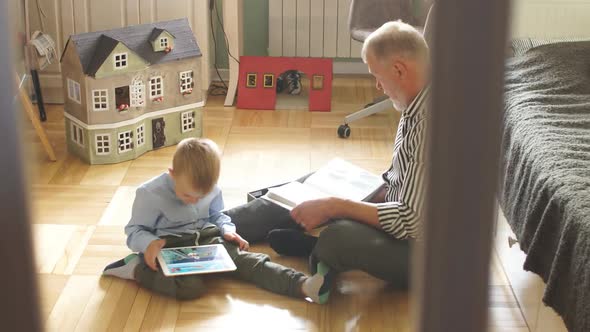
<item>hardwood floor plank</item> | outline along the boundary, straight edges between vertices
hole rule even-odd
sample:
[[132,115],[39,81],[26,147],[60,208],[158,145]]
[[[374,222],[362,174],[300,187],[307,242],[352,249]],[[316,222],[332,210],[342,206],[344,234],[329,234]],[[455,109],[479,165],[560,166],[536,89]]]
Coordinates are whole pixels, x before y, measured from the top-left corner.
[[116,186],[105,186],[57,185],[33,185],[32,192],[33,223],[52,224],[87,225],[96,225],[116,190]]
[[381,173],[387,169],[391,163],[391,154],[393,150],[393,143],[394,137],[392,132],[388,129],[369,129],[361,128],[355,131],[354,135],[347,139],[342,139],[337,137],[334,130],[323,128],[311,128],[311,144],[313,147],[311,154],[312,168],[316,170],[333,158],[337,157],[348,160],[377,174]]
[[[93,330],[98,331],[105,331],[110,319],[110,316],[115,308],[111,303],[104,303],[108,297],[119,297],[122,291],[122,280],[118,280],[114,278],[104,278],[102,277],[98,279],[98,285],[94,290],[79,320],[75,330],[80,332]],[[113,302],[111,298],[108,302]]]
[[141,327],[151,299],[152,295],[150,291],[140,288],[139,287],[137,294],[134,299],[129,315],[127,318],[123,331],[139,331]]
[[[174,316],[177,311],[177,305],[174,300],[166,298],[156,294],[152,294],[140,331],[169,330],[174,328],[175,322],[170,322],[171,318],[165,316],[170,315]],[[168,312],[168,307],[173,307],[172,312]]]
[[[109,303],[114,309],[107,327],[107,331],[123,331],[131,318],[131,314],[133,310],[136,301],[139,296],[139,288],[136,282],[128,280],[120,280],[123,285],[121,295],[117,298],[115,303]],[[104,305],[106,306],[108,302],[105,299]]]
[[134,186],[119,186],[117,189],[111,201],[106,208],[97,225],[109,225],[123,227],[129,222],[131,215],[131,211],[135,194],[137,188]]
[[131,252],[126,245],[126,238],[122,227],[118,226],[96,226],[96,227],[74,269],[74,274],[95,275],[100,275],[105,266],[130,254]]
[[39,287],[39,291],[41,306],[41,319],[46,322],[55,305],[62,293],[69,279],[69,276],[62,275],[44,274],[38,274]]
[[85,174],[80,183],[82,185],[111,185],[116,186],[120,185],[131,164],[131,160],[126,162],[124,162],[112,165],[92,165]]
[[88,241],[94,230],[94,226],[63,225],[33,224],[34,246],[36,257],[37,271],[40,273],[71,274],[81,255]]
[[309,157],[311,149],[309,142],[309,129],[295,128],[263,128],[233,127],[228,139],[222,160],[223,170],[218,184],[223,188],[247,188],[256,189],[298,178],[310,172]]
[[99,283],[99,276],[71,276],[65,286],[59,298],[53,308],[46,322],[46,329],[49,331],[74,331],[93,294]]
[[219,147],[222,152],[224,152],[225,147],[230,130],[231,125],[223,126],[219,126],[205,125],[203,132],[203,137],[208,138],[214,141]]
[[49,182],[49,184],[62,185],[76,185],[80,184],[82,180],[88,171],[90,166],[83,161],[77,157],[68,154],[61,166]]
[[309,128],[311,123],[312,116],[312,112],[292,110],[279,111],[265,110],[236,110],[234,114],[233,127],[254,127],[258,128],[262,127],[277,128]]

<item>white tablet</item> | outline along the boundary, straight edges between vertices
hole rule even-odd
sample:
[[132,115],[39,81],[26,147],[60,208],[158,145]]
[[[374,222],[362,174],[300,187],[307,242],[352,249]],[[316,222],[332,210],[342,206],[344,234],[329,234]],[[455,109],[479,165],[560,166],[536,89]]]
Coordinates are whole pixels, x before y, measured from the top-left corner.
[[219,244],[208,245],[172,248],[163,248],[158,255],[158,261],[163,271],[164,275],[169,276],[174,276],[194,274],[215,273],[233,271],[237,269],[229,254],[223,245]]

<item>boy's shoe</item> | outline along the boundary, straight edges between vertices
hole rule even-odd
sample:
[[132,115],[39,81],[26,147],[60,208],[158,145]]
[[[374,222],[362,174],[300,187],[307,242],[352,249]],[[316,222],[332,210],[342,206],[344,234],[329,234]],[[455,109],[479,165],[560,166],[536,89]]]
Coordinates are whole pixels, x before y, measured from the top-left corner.
[[302,292],[307,296],[306,299],[319,304],[324,304],[328,301],[330,294],[331,288],[334,280],[335,274],[327,265],[320,261],[317,265],[316,272],[313,276],[307,278],[303,283],[302,288]]
[[299,230],[291,229],[277,229],[269,232],[267,236],[267,240],[274,251],[281,255],[287,256],[308,257],[311,253],[317,242],[318,238],[307,234]]
[[122,259],[114,262],[106,266],[102,274],[105,275],[109,275],[121,278],[126,279],[134,280],[135,274],[135,268],[139,265],[140,261],[139,255],[134,253],[129,255]]

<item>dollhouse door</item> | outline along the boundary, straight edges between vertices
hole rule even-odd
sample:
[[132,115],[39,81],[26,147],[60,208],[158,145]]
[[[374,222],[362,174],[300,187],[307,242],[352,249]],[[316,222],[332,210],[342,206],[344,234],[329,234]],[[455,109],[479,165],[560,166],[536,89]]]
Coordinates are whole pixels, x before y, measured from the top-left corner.
[[153,149],[156,149],[161,147],[165,145],[165,141],[166,139],[164,130],[165,126],[165,122],[163,118],[157,118],[152,120],[152,133],[153,145]]

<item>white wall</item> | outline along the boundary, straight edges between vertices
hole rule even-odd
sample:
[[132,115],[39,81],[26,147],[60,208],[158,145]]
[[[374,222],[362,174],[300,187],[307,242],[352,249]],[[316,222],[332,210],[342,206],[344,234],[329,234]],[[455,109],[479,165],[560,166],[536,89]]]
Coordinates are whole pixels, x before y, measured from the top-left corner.
[[513,0],[512,21],[511,31],[513,37],[590,37],[590,0]]

